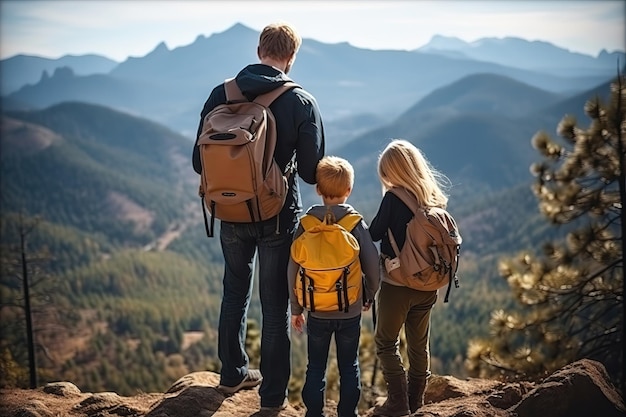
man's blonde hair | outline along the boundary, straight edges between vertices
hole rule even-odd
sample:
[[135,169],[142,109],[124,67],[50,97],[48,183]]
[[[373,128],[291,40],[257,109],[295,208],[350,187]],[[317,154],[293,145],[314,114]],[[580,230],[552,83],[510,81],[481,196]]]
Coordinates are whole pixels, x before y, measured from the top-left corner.
[[318,163],[316,171],[316,180],[319,193],[323,196],[329,198],[336,198],[345,196],[348,191],[352,188],[354,181],[354,171],[352,165],[345,159],[334,156],[324,156]]
[[273,23],[264,28],[260,35],[258,49],[260,58],[270,58],[278,60],[285,60],[289,59],[297,53],[302,42],[301,38],[293,27],[286,23]]
[[378,174],[384,190],[395,186],[404,188],[411,192],[418,200],[419,204],[429,207],[439,207],[446,208],[448,197],[444,194],[443,189],[449,182],[448,178],[433,168],[420,150],[410,142],[402,139],[393,139],[379,156],[378,167]]

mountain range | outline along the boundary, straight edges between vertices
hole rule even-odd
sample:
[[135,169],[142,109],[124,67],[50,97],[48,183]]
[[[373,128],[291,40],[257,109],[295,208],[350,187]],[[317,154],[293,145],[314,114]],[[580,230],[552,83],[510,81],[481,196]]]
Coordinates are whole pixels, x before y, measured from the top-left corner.
[[106,74],[120,63],[102,56],[94,54],[88,55],[68,55],[55,59],[26,55],[19,55],[0,61],[0,70],[2,74],[0,86],[1,95],[3,96],[16,91],[26,85],[34,85],[42,79],[48,78],[57,68],[70,67],[76,75]]
[[[328,44],[305,38],[290,76],[315,94],[329,125],[341,125],[344,118],[353,118],[363,114],[375,114],[388,121],[434,90],[473,73],[488,73],[502,75],[550,92],[566,94],[583,91],[605,81],[616,73],[618,58],[624,63],[624,52],[603,52],[597,57],[573,53],[545,42],[531,42],[514,38],[488,38],[469,44],[448,38],[434,37],[426,46],[414,51],[386,50],[372,50],[354,47],[347,43]],[[236,24],[224,32],[198,37],[193,43],[170,50],[162,42],[144,57],[132,57],[114,66],[110,60],[86,56],[80,64],[67,57],[59,58],[53,71],[50,59],[16,56],[1,61],[3,107],[7,109],[42,108],[65,101],[80,101],[100,104],[154,120],[191,138],[196,133],[200,109],[214,85],[235,74],[245,65],[256,61],[257,32],[241,24]],[[334,133],[332,126],[329,135]]]
[[615,70],[618,57],[622,63],[623,52],[603,50],[595,57],[556,47],[549,42],[541,41],[530,41],[515,37],[493,38],[482,38],[472,42],[466,42],[457,38],[434,35],[428,44],[416,49],[416,51],[440,54],[458,58],[466,58],[495,63],[506,66],[538,71],[560,76],[575,76],[594,75],[611,67]]

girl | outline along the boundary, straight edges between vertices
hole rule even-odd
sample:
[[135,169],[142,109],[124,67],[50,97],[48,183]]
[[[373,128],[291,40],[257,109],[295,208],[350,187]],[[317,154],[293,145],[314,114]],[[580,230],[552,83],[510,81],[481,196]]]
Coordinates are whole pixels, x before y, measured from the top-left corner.
[[[390,142],[379,157],[378,172],[384,195],[377,213],[370,225],[369,230],[373,241],[380,241],[382,281],[378,296],[378,313],[375,334],[376,351],[388,390],[388,397],[384,404],[375,407],[374,415],[394,417],[404,416],[414,412],[423,405],[427,379],[430,375],[429,331],[430,323],[430,312],[437,299],[437,291],[420,291],[409,288],[393,281],[384,268],[384,259],[395,257],[387,232],[390,228],[400,249],[405,241],[406,225],[413,215],[412,211],[394,194],[386,191],[393,187],[402,187],[411,193],[421,206],[446,208],[448,199],[443,190],[447,178],[433,169],[417,147],[405,140],[395,139]],[[403,324],[405,328],[408,362],[408,380],[399,350],[399,335]]]

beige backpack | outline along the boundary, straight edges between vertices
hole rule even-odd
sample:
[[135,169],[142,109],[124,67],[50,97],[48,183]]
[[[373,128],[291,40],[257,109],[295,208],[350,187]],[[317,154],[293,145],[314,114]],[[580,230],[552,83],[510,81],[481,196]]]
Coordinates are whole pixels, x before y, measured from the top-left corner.
[[[270,92],[256,97],[254,101],[249,101],[243,96],[234,79],[225,80],[226,103],[218,106],[205,116],[201,133],[198,142],[202,170],[199,194],[201,198],[206,232],[208,237],[213,236],[215,218],[226,221],[247,223],[261,221],[274,217],[280,212],[286,199],[288,179],[294,169],[294,157],[284,173],[274,161],[274,151],[276,144],[276,124],[269,105],[284,92],[298,85],[290,81]],[[210,214],[210,227],[207,217],[207,207]]]
[[460,247],[462,240],[455,220],[445,209],[436,207],[420,207],[416,198],[404,188],[393,188],[389,190],[399,197],[415,215],[407,224],[405,243],[400,250],[389,228],[388,233],[396,257],[385,259],[385,266],[388,273],[395,282],[414,289],[424,291],[433,291],[448,285],[444,302],[448,302],[452,281],[457,289],[459,285],[457,274]]

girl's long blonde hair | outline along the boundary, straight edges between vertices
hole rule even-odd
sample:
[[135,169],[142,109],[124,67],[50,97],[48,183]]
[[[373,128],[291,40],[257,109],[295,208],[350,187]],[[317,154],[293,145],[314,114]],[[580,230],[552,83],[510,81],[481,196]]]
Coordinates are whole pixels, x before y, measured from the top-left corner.
[[393,187],[403,187],[412,193],[421,205],[429,207],[437,207],[446,208],[449,199],[443,190],[449,186],[449,179],[432,167],[420,150],[409,141],[402,139],[393,139],[386,147],[380,155],[378,161],[378,173],[384,192]]

